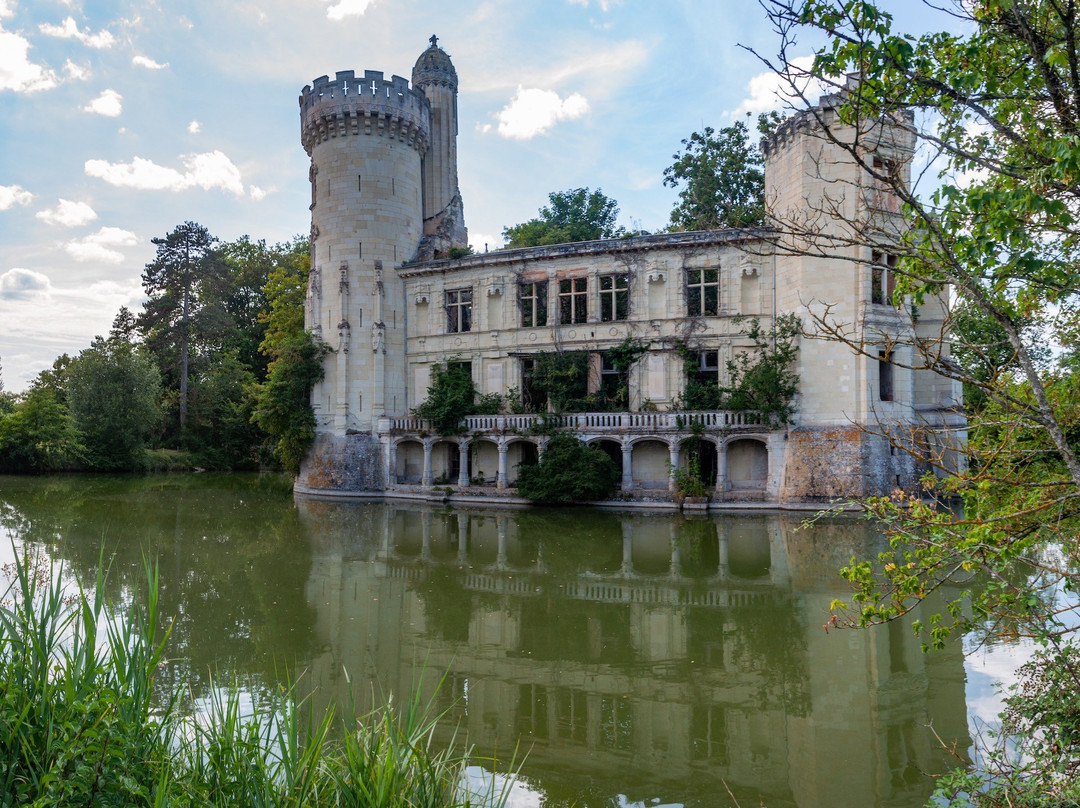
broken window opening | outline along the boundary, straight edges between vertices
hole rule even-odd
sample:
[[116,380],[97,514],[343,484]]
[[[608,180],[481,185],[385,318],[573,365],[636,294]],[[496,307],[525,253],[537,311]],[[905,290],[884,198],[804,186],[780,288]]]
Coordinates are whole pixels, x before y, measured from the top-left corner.
[[604,322],[626,320],[629,316],[629,275],[605,275],[599,277],[600,285],[600,319]]

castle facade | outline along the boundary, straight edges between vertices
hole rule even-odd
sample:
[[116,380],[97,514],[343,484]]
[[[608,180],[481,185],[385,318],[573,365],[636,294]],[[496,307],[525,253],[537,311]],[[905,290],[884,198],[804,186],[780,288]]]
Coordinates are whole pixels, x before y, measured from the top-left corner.
[[[520,465],[535,462],[546,444],[537,413],[469,415],[461,435],[442,437],[410,411],[425,400],[435,365],[456,362],[480,390],[530,403],[531,374],[545,355],[571,352],[585,360],[585,392],[601,399],[620,390],[622,410],[565,414],[561,424],[607,452],[621,469],[623,498],[669,500],[676,470],[695,460],[717,504],[748,501],[778,504],[864,496],[915,487],[926,457],[954,445],[963,428],[958,385],[916,365],[912,347],[917,339],[941,339],[947,298],[925,299],[916,314],[893,296],[895,258],[859,243],[869,221],[886,236],[901,225],[896,200],[821,130],[855,140],[879,163],[909,174],[914,139],[907,121],[886,120],[869,132],[835,125],[836,97],[781,124],[764,145],[767,206],[771,222],[796,222],[816,235],[811,249],[780,227],[661,234],[469,254],[456,159],[458,77],[449,57],[433,37],[407,80],[373,71],[318,77],[300,96],[302,144],[311,158],[311,269],[305,314],[307,327],[329,344],[324,378],[312,392],[318,434],[297,482],[298,491],[363,496],[429,496],[434,488],[460,495],[510,495]],[[788,425],[748,412],[685,411],[687,383],[727,384],[728,362],[753,349],[747,317],[766,328],[789,313],[803,322],[795,367],[800,387]],[[611,351],[629,340],[648,349],[625,373],[612,361]],[[690,459],[685,441],[695,421],[705,428]],[[829,323],[861,348],[825,338]]]

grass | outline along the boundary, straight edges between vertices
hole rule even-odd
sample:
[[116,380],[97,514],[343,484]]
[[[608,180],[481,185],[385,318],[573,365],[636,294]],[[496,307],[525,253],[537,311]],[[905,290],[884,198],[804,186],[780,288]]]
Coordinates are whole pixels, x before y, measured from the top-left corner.
[[506,792],[476,796],[465,788],[469,750],[438,749],[432,739],[439,716],[416,695],[397,705],[392,697],[376,712],[343,722],[331,712],[304,720],[292,688],[284,687],[270,701],[251,710],[236,687],[213,689],[206,709],[193,717],[180,712],[182,687],[163,698],[155,693],[154,676],[164,662],[169,633],[158,633],[157,569],[146,565],[146,592],[122,610],[102,599],[103,567],[92,591],[67,596],[59,571],[33,557],[23,557],[10,571],[13,578],[0,607],[0,806],[123,806],[249,808],[324,806],[359,808],[456,808],[502,805]]

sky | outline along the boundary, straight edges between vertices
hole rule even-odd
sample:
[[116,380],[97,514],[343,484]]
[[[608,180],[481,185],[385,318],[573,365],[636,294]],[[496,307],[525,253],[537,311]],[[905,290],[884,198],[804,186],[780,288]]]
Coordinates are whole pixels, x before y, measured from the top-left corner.
[[226,242],[244,235],[276,244],[309,230],[308,159],[300,143],[297,95],[313,78],[341,70],[377,70],[410,78],[413,64],[434,32],[454,62],[459,78],[459,175],[470,242],[477,250],[502,245],[502,228],[534,217],[550,192],[580,187],[599,188],[619,203],[622,225],[650,230],[665,227],[677,193],[661,181],[682,139],[706,126],[719,127],[776,105],[775,82],[743,44],[771,56],[779,44],[761,8],[750,0],[218,0],[139,2],[120,0],[0,0],[0,376],[7,391],[21,391],[61,353],[77,354],[109,327],[119,307],[142,308],[141,272],[156,251],[151,240],[192,219]]

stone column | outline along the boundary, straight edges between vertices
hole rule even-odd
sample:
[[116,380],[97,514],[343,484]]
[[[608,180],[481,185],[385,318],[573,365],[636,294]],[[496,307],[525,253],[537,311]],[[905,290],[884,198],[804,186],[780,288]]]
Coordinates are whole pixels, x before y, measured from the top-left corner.
[[431,562],[432,521],[432,514],[430,510],[423,510],[421,514],[422,538],[421,560],[425,562]]
[[669,570],[670,576],[674,579],[680,578],[682,574],[681,569],[681,550],[678,533],[673,521],[670,528],[670,544],[671,552]]
[[471,441],[467,439],[459,439],[459,464],[458,487],[468,487],[470,482],[469,471],[469,453]]
[[724,437],[720,436],[716,444],[717,454],[717,468],[716,493],[721,494],[727,490],[727,443]]
[[496,516],[497,534],[497,552],[496,567],[501,570],[507,569],[507,518],[504,514]]
[[680,452],[680,448],[677,438],[669,446],[669,450],[670,456],[669,461],[671,468],[669,475],[669,490],[674,492],[676,487],[675,478],[676,471],[679,467]]
[[423,473],[421,482],[423,486],[431,487],[433,485],[432,462],[432,452],[434,443],[434,439],[426,437],[423,441],[424,458],[423,456]]
[[459,565],[466,566],[468,559],[467,553],[468,547],[468,540],[469,518],[467,513],[457,513],[458,531],[458,559]]
[[507,459],[508,445],[505,440],[500,440],[498,447],[498,464],[497,489],[504,489],[508,487]]
[[632,464],[632,456],[633,446],[629,443],[624,443],[622,447],[622,473],[621,490],[626,491],[631,490],[634,486]]

